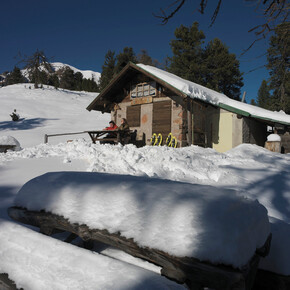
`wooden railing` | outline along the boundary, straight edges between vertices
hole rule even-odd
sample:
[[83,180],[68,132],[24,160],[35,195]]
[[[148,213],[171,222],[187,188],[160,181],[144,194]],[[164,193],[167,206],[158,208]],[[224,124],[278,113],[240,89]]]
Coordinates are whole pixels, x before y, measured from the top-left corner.
[[80,132],[67,133],[55,134],[45,134],[44,137],[44,143],[48,143],[48,138],[50,137],[61,136],[70,135],[83,134],[88,133],[87,131],[84,131]]

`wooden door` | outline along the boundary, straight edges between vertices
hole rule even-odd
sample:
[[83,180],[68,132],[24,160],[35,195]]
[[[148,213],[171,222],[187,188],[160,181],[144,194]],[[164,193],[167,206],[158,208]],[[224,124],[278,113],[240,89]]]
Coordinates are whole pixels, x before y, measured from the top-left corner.
[[156,133],[157,134],[161,133],[163,137],[163,140],[166,140],[167,135],[171,132],[171,116],[172,104],[171,106],[172,101],[171,100],[169,101],[154,102],[153,105],[153,116],[152,133]]

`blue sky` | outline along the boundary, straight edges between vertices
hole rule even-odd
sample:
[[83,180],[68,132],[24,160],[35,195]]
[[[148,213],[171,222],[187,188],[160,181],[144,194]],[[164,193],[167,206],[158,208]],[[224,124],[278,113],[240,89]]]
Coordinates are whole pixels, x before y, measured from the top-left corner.
[[1,2],[0,16],[1,20],[0,71],[12,70],[17,61],[15,57],[19,52],[23,55],[32,55],[37,49],[44,50],[48,57],[53,57],[52,61],[57,61],[69,64],[83,70],[88,69],[101,72],[105,54],[109,49],[119,53],[126,46],[131,46],[137,55],[141,49],[146,49],[151,57],[162,63],[167,56],[171,56],[170,40],[174,39],[174,30],[182,24],[190,27],[194,21],[198,21],[206,36],[206,43],[216,37],[221,39],[228,46],[230,51],[238,56],[240,61],[240,69],[244,74],[244,86],[241,90],[247,92],[247,102],[256,97],[259,87],[263,79],[267,79],[269,75],[267,69],[260,69],[250,73],[249,71],[266,64],[266,56],[257,59],[257,57],[265,53],[268,47],[268,40],[259,41],[245,56],[239,57],[242,51],[248,47],[256,37],[253,33],[248,33],[249,29],[259,24],[263,23],[263,19],[252,5],[242,0],[224,0],[214,26],[210,27],[210,19],[214,10],[217,0],[211,0],[204,16],[197,12],[199,0],[189,0],[176,16],[165,25],[160,25],[161,21],[151,14],[160,12],[160,8],[165,8],[175,0],[161,0],[131,1],[127,0],[117,1],[108,0],[104,1],[86,0],[52,0],[48,1],[30,0],[11,0]]

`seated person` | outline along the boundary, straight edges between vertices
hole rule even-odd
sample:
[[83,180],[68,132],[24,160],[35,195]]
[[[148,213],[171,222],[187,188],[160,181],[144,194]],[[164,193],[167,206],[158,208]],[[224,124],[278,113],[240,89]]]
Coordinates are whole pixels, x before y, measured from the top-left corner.
[[121,124],[118,129],[118,130],[120,133],[121,143],[123,144],[127,144],[129,142],[130,136],[129,132],[130,130],[129,125],[126,119],[124,118],[121,119]]
[[[103,130],[109,131],[113,130],[117,130],[118,128],[118,127],[115,123],[114,121],[110,121],[109,123],[109,127],[104,128]],[[115,138],[117,136],[116,133],[112,132],[110,133],[109,133],[103,138]]]
[[118,127],[115,123],[114,121],[110,121],[109,123],[109,127],[104,128],[103,130],[114,130],[118,129]]
[[129,129],[129,125],[126,119],[124,118],[121,119],[121,124],[118,129],[120,131],[129,131],[130,127]]

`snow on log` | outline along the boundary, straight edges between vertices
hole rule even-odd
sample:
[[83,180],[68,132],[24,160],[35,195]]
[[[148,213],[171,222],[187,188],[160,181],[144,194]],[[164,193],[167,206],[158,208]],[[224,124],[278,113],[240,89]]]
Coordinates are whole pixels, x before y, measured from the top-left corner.
[[67,231],[73,233],[64,241],[67,242],[79,236],[85,241],[99,241],[117,248],[135,257],[143,259],[162,267],[161,274],[182,284],[186,283],[190,289],[203,289],[203,287],[209,287],[218,290],[230,289],[235,290],[251,290],[254,282],[260,258],[268,255],[271,241],[271,234],[268,238],[263,247],[257,249],[250,261],[240,270],[224,265],[213,265],[209,263],[201,262],[197,258],[181,257],[175,257],[165,252],[147,247],[141,247],[132,239],[128,239],[120,235],[120,233],[110,233],[106,230],[91,229],[86,226],[75,223],[71,223],[64,217],[43,211],[31,211],[18,207],[10,207],[8,211],[11,218],[20,222],[39,227],[41,232],[47,235],[51,235],[54,230]]
[[257,200],[253,201],[238,195],[235,191],[206,186],[142,177],[98,173],[80,172],[51,172],[35,178],[26,183],[20,190],[15,200],[15,205],[34,211],[44,210],[64,217],[71,223],[85,224],[91,229],[106,230],[110,233],[118,233],[123,237],[134,240],[140,247],[148,247],[165,252],[176,257],[191,257],[217,264],[231,265],[237,269],[247,264],[257,249],[264,244],[269,234],[269,223],[266,210]]

